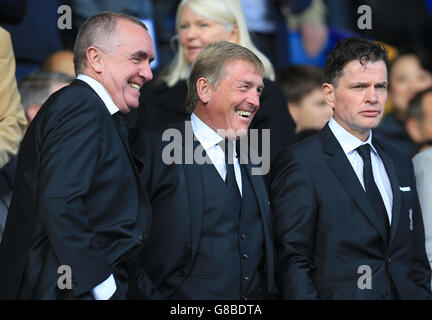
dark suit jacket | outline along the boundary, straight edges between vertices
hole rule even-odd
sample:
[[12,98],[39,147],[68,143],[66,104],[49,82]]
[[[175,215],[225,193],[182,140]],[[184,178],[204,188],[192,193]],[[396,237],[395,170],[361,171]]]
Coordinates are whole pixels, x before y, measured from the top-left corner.
[[[128,115],[131,128],[130,141],[133,146],[138,136],[142,135],[141,130],[145,130],[146,126],[150,125],[169,124],[185,120],[191,115],[186,112],[186,107],[187,85],[185,80],[181,80],[172,87],[168,87],[165,83],[157,85],[150,83],[143,87],[140,99],[140,106],[135,112]],[[281,150],[295,142],[295,125],[288,111],[285,97],[281,89],[273,82],[264,78],[264,89],[260,99],[260,107],[258,111],[251,122],[250,129],[271,129],[270,152],[270,159],[273,160]]]
[[[11,202],[3,240],[0,246],[0,299],[50,299],[91,298],[89,291],[114,273],[118,288],[126,295],[128,277],[127,264],[129,257],[142,247],[148,230],[151,213],[146,195],[142,190],[133,157],[127,150],[127,141],[119,135],[120,130],[101,99],[87,84],[76,79],[72,84],[52,95],[42,107],[24,137],[18,157],[14,194]],[[60,290],[56,285],[60,276],[57,272],[59,265],[70,265],[72,273],[72,290]]]
[[[275,215],[276,249],[279,262],[277,280],[284,298],[291,299],[377,299],[386,298],[389,288],[389,275],[393,280],[396,291],[401,299],[420,299],[431,298],[430,283],[431,271],[426,257],[423,225],[412,168],[410,160],[401,154],[380,148],[380,155],[386,168],[390,180],[393,193],[393,204],[390,242],[387,248],[383,239],[384,227],[380,224],[353,169],[342,148],[327,124],[319,133],[283,151],[275,162],[275,175],[271,185],[271,201]],[[359,289],[357,284],[364,271],[358,271],[361,265],[370,266],[372,273],[372,289]],[[402,192],[399,187],[409,187],[411,191]]]
[[[148,192],[153,212],[152,229],[151,234],[140,259],[139,266],[147,271],[149,277],[154,285],[153,289],[146,288],[148,281],[141,279],[138,271],[137,279],[133,281],[136,287],[132,298],[169,298],[190,272],[196,256],[200,241],[204,207],[203,200],[203,172],[202,165],[196,164],[174,164],[166,165],[162,160],[162,154],[165,146],[169,144],[176,147],[182,154],[185,160],[185,121],[172,126],[150,127],[144,131],[135,147],[134,152],[142,159],[145,166],[143,171],[144,189]],[[266,274],[262,276],[265,280],[267,292],[273,292],[274,286],[274,260],[272,234],[272,219],[266,190],[262,177],[258,175],[251,175],[251,165],[244,165],[254,190],[260,212],[264,235],[264,242]],[[162,141],[162,132],[169,127],[181,134],[181,142]],[[192,137],[193,138],[192,126],[187,121]],[[196,141],[193,145],[195,149],[200,143]]]

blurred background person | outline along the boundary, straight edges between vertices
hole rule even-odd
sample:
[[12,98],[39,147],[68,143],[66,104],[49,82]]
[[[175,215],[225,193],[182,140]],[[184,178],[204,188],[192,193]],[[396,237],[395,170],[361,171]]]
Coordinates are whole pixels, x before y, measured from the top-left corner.
[[41,67],[42,70],[55,72],[67,74],[73,77],[75,77],[74,65],[73,60],[74,56],[73,51],[69,50],[60,50],[55,52],[46,59],[43,63]]
[[0,82],[0,240],[3,233],[11,193],[13,188],[13,184],[15,167],[15,157],[17,154],[20,142],[24,134],[25,128],[27,124],[26,118],[22,109],[15,76],[15,62],[10,35],[7,31],[0,27],[0,75],[2,80]]
[[[150,84],[143,87],[140,100],[140,107],[137,111],[138,115],[130,114],[129,125],[133,127],[130,133],[130,141],[132,145],[144,127],[151,124],[168,124],[186,120],[190,115],[186,110],[186,103],[187,81],[191,64],[200,51],[208,44],[222,40],[229,41],[243,46],[254,52],[264,64],[264,89],[260,101],[260,108],[254,117],[250,129],[271,129],[270,148],[270,159],[274,158],[281,149],[295,142],[294,129],[294,123],[287,110],[285,98],[282,91],[273,81],[275,77],[274,69],[267,57],[258,50],[251,40],[240,4],[237,0],[182,0],[178,7],[176,18],[176,25],[178,41],[178,46],[175,58],[156,80]],[[261,151],[262,142],[258,140],[258,147]]]
[[322,69],[315,66],[300,65],[287,68],[279,77],[278,82],[286,97],[287,105],[289,111],[296,125],[296,132],[297,140],[300,140],[318,131],[323,128],[333,114],[333,110],[331,106],[326,103],[324,97],[321,87],[324,82],[324,73]]
[[432,149],[430,149],[415,155],[412,161],[413,163],[419,200],[421,208],[425,232],[425,241],[426,251],[430,265],[432,266],[432,196],[431,198],[432,190]]
[[407,50],[400,53],[390,64],[389,79],[389,98],[391,101],[391,111],[384,116],[379,126],[375,131],[376,136],[384,144],[386,144],[408,155],[412,153],[415,147],[415,143],[408,134],[405,128],[405,124],[409,102],[417,92],[432,86],[432,75],[428,68],[428,63],[421,53],[411,50]]
[[406,129],[409,136],[416,145],[413,155],[420,152],[424,151],[432,145],[432,87],[431,87],[416,94],[409,104],[407,112]]
[[71,83],[75,79],[71,75],[63,73],[41,70],[32,73],[21,79],[18,85],[18,89],[21,96],[22,104],[29,123],[33,120],[40,108],[49,96],[61,88]]
[[[51,94],[70,83],[71,83],[74,77],[61,73],[45,71],[36,71],[25,77],[18,83],[18,91],[21,98],[21,104],[27,118],[28,124],[33,120],[41,106],[48,98]],[[0,240],[1,240],[14,186],[16,155],[12,155],[6,166],[5,164],[0,171]]]

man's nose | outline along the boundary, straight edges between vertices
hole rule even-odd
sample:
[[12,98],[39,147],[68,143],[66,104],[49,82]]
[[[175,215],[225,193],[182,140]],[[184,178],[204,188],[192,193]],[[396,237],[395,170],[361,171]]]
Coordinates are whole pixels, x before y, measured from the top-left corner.
[[152,70],[151,69],[150,64],[149,62],[145,62],[141,68],[140,66],[139,72],[139,76],[144,78],[147,82],[148,81],[152,80],[153,76]]

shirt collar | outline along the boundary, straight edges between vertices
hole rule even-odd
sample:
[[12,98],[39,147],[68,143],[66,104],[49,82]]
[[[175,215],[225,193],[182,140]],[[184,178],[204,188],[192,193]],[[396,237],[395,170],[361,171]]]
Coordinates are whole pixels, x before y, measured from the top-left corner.
[[[224,140],[220,135],[206,124],[193,113],[191,115],[191,121],[192,129],[196,137],[201,144],[205,151],[213,147],[219,143]],[[233,140],[233,151],[235,156],[237,155],[235,147],[236,140]]]
[[191,123],[193,131],[195,135],[203,147],[206,151],[223,140],[223,138],[219,135],[193,113],[191,115]]
[[120,110],[119,109],[116,105],[112,99],[112,98],[108,92],[101,83],[96,80],[88,75],[80,74],[76,78],[82,81],[83,81],[89,85],[97,94],[102,100],[107,108],[111,115],[112,115]]
[[346,155],[356,150],[360,146],[365,144],[369,144],[374,153],[377,154],[377,150],[375,148],[372,144],[372,129],[370,131],[368,139],[364,142],[353,135],[347,131],[331,117],[328,125],[333,133],[340,144]]

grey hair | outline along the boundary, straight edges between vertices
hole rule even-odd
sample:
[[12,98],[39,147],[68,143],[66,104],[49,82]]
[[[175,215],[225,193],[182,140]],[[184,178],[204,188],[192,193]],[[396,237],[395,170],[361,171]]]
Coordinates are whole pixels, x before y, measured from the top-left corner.
[[41,106],[46,100],[50,96],[53,86],[59,84],[68,84],[72,82],[75,78],[67,74],[57,72],[47,71],[37,71],[32,73],[21,79],[18,84],[18,88],[21,98],[21,103],[25,111],[26,111],[31,104],[35,104]]
[[253,65],[258,72],[264,73],[264,66],[262,62],[255,53],[248,49],[239,45],[225,41],[220,41],[206,46],[198,55],[193,62],[188,83],[187,105],[186,110],[188,113],[192,113],[199,99],[196,83],[201,78],[205,78],[213,87],[217,88],[220,82],[226,74],[226,67],[228,63],[239,60],[247,62]]
[[112,39],[115,35],[116,26],[119,19],[127,20],[136,24],[148,31],[147,26],[142,21],[135,17],[125,14],[105,11],[97,14],[87,19],[81,27],[76,38],[74,45],[74,68],[76,75],[83,73],[87,65],[86,51],[89,47],[93,46],[105,51],[109,51],[109,45],[112,44]]

